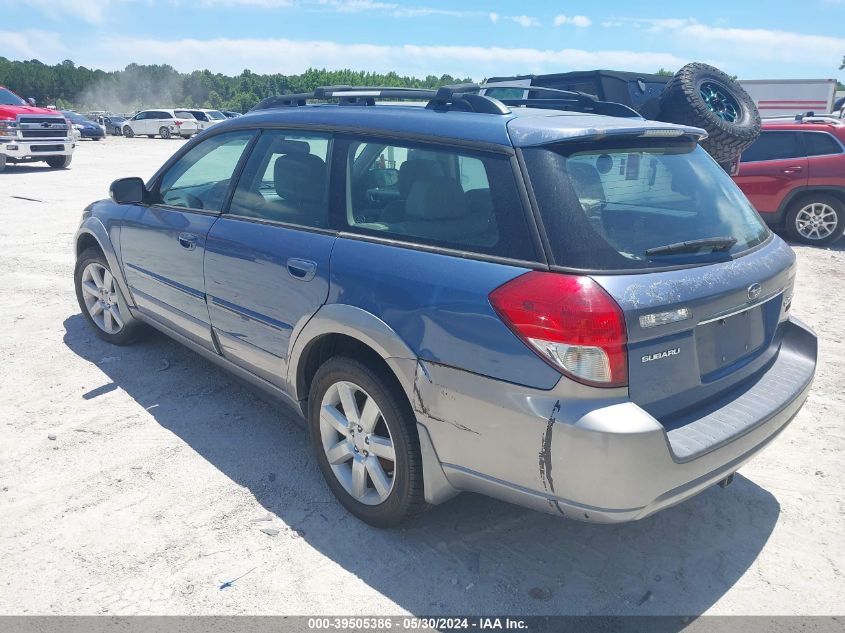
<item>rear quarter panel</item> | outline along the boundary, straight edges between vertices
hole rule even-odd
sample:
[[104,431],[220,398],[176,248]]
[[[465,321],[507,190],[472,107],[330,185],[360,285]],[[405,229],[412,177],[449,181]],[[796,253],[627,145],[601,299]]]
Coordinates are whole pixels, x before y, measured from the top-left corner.
[[561,375],[547,365],[511,332],[497,316],[488,300],[489,293],[507,281],[527,272],[526,268],[447,255],[391,245],[341,237],[336,242],[332,256],[329,303],[346,304],[360,308],[376,316],[387,324],[419,358],[513,383],[544,389],[554,387]]

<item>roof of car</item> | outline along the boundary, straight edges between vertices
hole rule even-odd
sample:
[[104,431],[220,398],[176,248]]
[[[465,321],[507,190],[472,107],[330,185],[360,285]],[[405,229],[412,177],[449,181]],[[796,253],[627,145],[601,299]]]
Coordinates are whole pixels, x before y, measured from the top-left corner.
[[837,119],[829,116],[822,118],[809,118],[799,121],[794,118],[782,118],[764,119],[762,122],[762,129],[769,129],[801,130],[808,131],[845,131],[845,120]]
[[608,136],[618,134],[634,135],[649,130],[673,130],[700,138],[706,135],[702,129],[636,118],[626,118],[535,108],[513,108],[509,114],[489,114],[451,110],[439,111],[411,105],[344,106],[333,104],[316,104],[298,107],[282,107],[250,112],[243,116],[228,120],[215,127],[218,132],[228,128],[286,124],[328,129],[424,136],[506,146],[530,146],[547,144],[559,141]]

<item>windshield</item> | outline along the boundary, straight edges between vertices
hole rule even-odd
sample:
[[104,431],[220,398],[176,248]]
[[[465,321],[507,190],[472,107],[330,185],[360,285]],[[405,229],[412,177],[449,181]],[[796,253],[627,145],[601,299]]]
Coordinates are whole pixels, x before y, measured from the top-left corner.
[[213,120],[222,120],[226,118],[221,112],[215,110],[211,110],[206,113],[209,118]]
[[78,124],[92,123],[87,119],[76,112],[68,111],[63,111],[61,113],[73,123]]
[[12,105],[19,106],[28,105],[25,101],[10,91],[4,88],[0,88],[0,105]]
[[692,142],[663,142],[657,147],[653,139],[630,140],[623,145],[593,144],[564,144],[540,148],[527,148],[524,153],[531,181],[556,265],[581,269],[616,270],[647,268],[725,260],[764,241],[770,233],[759,216],[731,179],[705,151]]

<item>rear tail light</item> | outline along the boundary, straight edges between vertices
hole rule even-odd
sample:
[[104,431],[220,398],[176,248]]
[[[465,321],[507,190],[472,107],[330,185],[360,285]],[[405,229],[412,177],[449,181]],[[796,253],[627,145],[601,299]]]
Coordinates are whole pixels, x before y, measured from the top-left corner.
[[489,299],[496,312],[508,327],[547,362],[560,372],[586,384],[604,387],[627,386],[627,337],[624,316],[618,304],[592,278],[543,272],[529,272],[499,287],[490,294]]
[[182,125],[183,123],[183,121],[179,120],[175,120],[174,122],[177,127]]

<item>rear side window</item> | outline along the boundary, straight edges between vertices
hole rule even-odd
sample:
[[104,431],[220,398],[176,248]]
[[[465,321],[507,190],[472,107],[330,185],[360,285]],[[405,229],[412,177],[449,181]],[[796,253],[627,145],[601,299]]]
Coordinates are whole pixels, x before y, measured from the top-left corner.
[[802,133],[806,150],[807,156],[819,156],[824,155],[839,154],[843,152],[842,147],[834,137],[825,132],[807,132]]
[[[555,264],[571,268],[593,270],[622,270],[719,261],[763,242],[770,235],[760,218],[727,174],[697,144],[684,142],[655,144],[646,140],[633,140],[624,145],[594,144],[563,144],[546,148],[528,148],[523,152]],[[710,245],[677,247],[678,243],[708,239]],[[711,243],[717,239],[722,244],[717,248]]]
[[744,151],[741,157],[741,162],[748,162],[778,160],[803,157],[804,152],[798,132],[777,132],[771,131],[762,133],[754,143]]
[[345,165],[347,179],[344,212],[338,220],[340,230],[422,244],[524,260],[534,260],[536,255],[510,160],[507,156],[423,145],[397,143],[375,139],[366,141],[354,140],[348,143]]
[[244,169],[230,206],[229,214],[269,221],[324,228],[328,226],[327,185],[328,181],[328,171],[326,162],[330,136],[317,133],[298,133],[279,130],[265,130],[256,144]]

